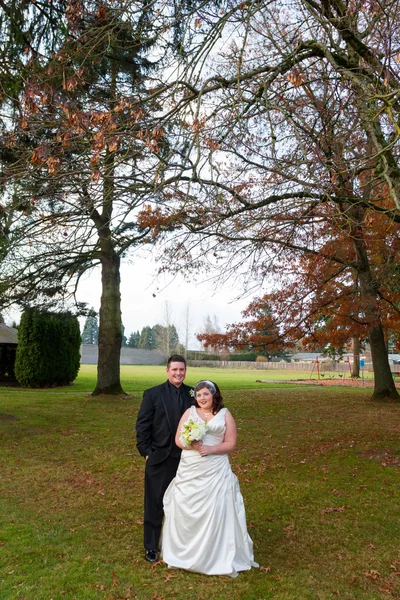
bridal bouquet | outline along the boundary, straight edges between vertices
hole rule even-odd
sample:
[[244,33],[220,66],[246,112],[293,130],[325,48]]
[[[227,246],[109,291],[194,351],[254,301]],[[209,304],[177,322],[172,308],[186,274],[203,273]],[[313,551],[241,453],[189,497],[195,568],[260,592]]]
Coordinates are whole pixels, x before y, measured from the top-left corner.
[[195,422],[191,417],[188,421],[183,424],[180,436],[180,441],[183,446],[188,446],[194,441],[198,441],[202,439],[206,433],[208,429],[208,424],[204,422]]

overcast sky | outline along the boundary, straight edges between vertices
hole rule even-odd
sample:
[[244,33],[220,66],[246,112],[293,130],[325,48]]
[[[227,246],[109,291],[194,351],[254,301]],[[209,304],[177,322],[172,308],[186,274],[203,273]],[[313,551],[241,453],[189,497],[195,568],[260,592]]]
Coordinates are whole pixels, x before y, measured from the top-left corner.
[[[165,303],[168,302],[170,313],[170,322],[176,326],[181,343],[185,344],[186,318],[186,310],[189,302],[190,336],[188,346],[190,350],[200,349],[200,345],[195,334],[204,331],[204,323],[208,314],[213,321],[215,316],[221,331],[225,330],[226,325],[242,320],[241,313],[251,301],[251,296],[234,301],[240,294],[240,288],[233,279],[229,284],[223,285],[209,282],[195,283],[186,282],[179,274],[174,280],[172,273],[155,280],[156,263],[150,252],[145,258],[134,255],[129,261],[121,263],[121,278],[122,320],[125,327],[125,335],[129,336],[134,331],[141,331],[144,326],[153,326],[158,323],[165,324]],[[86,303],[98,312],[100,307],[101,287],[100,267],[81,280],[78,290],[77,300]],[[6,310],[3,315],[8,326],[14,321],[18,323],[20,319],[20,310]],[[82,331],[85,318],[80,319]],[[199,281],[202,282],[202,276],[198,275]]]
[[[249,304],[251,297],[232,302],[239,292],[234,282],[223,287],[206,282],[199,284],[186,283],[180,275],[169,285],[167,285],[172,279],[172,274],[155,281],[156,265],[150,254],[145,258],[133,257],[130,263],[122,263],[121,275],[122,318],[125,329],[125,336],[146,326],[153,326],[157,323],[165,324],[165,303],[168,302],[171,323],[176,326],[182,344],[185,340],[186,307],[189,302],[190,320],[190,328],[189,349],[197,350],[200,346],[194,334],[203,332],[203,325],[207,315],[216,316],[220,328],[224,332],[225,325],[241,320],[241,311]],[[101,287],[100,268],[81,282],[78,292],[78,300],[87,303],[98,311],[100,305]]]

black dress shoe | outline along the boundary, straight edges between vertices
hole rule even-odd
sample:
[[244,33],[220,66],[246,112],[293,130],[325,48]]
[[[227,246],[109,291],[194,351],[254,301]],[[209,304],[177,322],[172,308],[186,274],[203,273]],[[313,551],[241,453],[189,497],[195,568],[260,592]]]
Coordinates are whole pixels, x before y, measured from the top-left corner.
[[148,549],[150,550],[146,550],[145,557],[146,560],[152,563],[154,563],[158,561],[157,551],[153,549]]

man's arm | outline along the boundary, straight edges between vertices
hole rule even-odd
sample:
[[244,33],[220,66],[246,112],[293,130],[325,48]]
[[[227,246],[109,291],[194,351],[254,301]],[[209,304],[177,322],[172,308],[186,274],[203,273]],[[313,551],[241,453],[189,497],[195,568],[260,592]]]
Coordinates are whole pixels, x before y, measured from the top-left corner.
[[147,389],[143,395],[142,402],[138,414],[136,424],[136,443],[139,453],[143,456],[147,458],[152,449],[152,437],[153,423],[155,408],[151,395]]

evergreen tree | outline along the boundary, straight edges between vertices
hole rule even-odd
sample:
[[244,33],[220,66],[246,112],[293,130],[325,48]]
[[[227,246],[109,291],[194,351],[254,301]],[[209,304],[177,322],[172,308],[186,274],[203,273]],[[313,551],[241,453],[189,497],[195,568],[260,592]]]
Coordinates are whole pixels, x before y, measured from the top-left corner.
[[154,349],[154,345],[153,332],[151,327],[147,326],[142,329],[139,342],[138,347],[142,349]]
[[127,337],[125,335],[125,327],[122,323],[121,327],[122,339],[121,346],[123,347],[127,347]]
[[77,318],[69,313],[54,313],[32,309],[28,309],[23,312],[19,329],[19,341],[16,354],[15,371],[16,378],[21,385],[27,387],[48,387],[54,385],[67,385],[75,379],[79,370],[80,362],[80,337],[79,324]]
[[138,331],[135,332],[130,334],[127,344],[128,347],[134,348],[138,348],[139,343],[140,339],[140,332]]
[[97,345],[98,341],[98,319],[97,314],[92,307],[85,322],[84,328],[82,334],[82,344]]
[[[181,117],[172,109],[177,88],[170,93],[166,80],[173,64],[175,70],[185,58],[186,38],[192,27],[182,26],[183,17],[194,20],[193,2],[170,2],[167,6],[121,0],[110,2],[96,0],[13,1],[0,3],[1,102],[6,104],[0,119],[0,165],[8,173],[1,185],[9,187],[7,210],[0,210],[0,261],[3,254],[2,231],[5,239],[7,264],[0,277],[1,292],[8,302],[52,307],[71,297],[82,275],[99,262],[102,272],[102,291],[99,315],[99,349],[97,385],[93,395],[104,393],[122,394],[119,354],[121,346],[120,261],[132,247],[148,242],[153,227],[143,224],[141,213],[149,214],[144,202],[165,202],[155,189],[164,184],[169,164],[182,157]],[[16,214],[10,236],[10,215]]]

